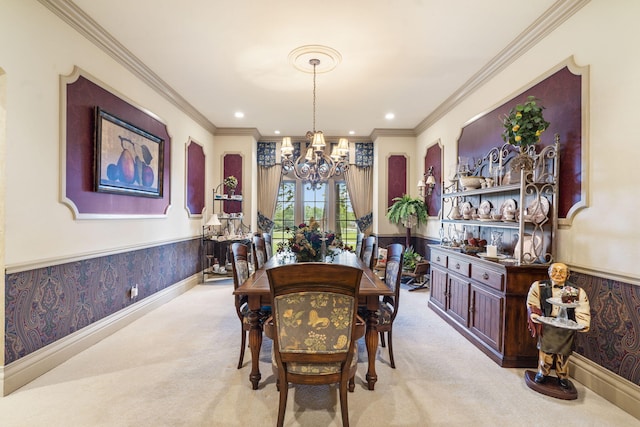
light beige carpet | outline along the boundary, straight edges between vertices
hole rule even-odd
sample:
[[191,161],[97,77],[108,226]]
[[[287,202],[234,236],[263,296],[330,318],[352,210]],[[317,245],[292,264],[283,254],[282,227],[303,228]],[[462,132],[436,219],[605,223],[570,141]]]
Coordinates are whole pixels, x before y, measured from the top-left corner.
[[[250,354],[248,350],[243,369],[236,369],[241,330],[233,305],[231,282],[217,282],[200,285],[128,326],[8,396],[0,399],[0,426],[47,426],[275,426],[278,396],[269,363],[271,342],[265,338],[260,360],[263,377],[259,391],[252,390],[249,382]],[[351,426],[640,426],[640,421],[576,382],[579,398],[574,401],[557,400],[532,391],[524,383],[523,370],[500,368],[427,308],[428,291],[408,292],[402,289],[400,310],[394,330],[396,369],[389,368],[387,349],[379,348],[377,366],[378,382],[374,391],[365,389],[366,353],[363,341],[359,343],[360,355],[356,391],[348,395]],[[290,390],[285,426],[341,426],[336,386],[295,386]]]

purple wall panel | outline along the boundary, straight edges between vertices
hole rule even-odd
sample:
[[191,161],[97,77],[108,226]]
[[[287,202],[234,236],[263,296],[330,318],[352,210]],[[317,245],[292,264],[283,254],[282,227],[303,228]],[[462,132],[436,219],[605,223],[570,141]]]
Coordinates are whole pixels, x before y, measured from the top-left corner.
[[516,97],[464,127],[458,142],[458,155],[478,159],[485,155],[492,148],[502,145],[502,118],[514,106],[525,101],[528,95],[533,95],[540,99],[545,107],[544,114],[546,120],[550,122],[550,126],[541,138],[541,146],[554,144],[554,134],[559,133],[560,142],[559,217],[565,218],[569,210],[581,198],[582,180],[581,172],[582,168],[581,158],[582,154],[582,103],[581,90],[582,80],[581,76],[572,74],[566,67],[546,79]]
[[388,158],[388,197],[387,208],[394,204],[393,198],[400,197],[407,193],[406,180],[407,182],[407,160],[405,156],[401,155],[393,155]]
[[435,178],[436,184],[432,191],[431,195],[425,197],[427,207],[429,216],[437,216],[441,208],[441,196],[442,188],[441,184],[443,179],[442,170],[442,149],[439,144],[435,144],[428,148],[425,158],[424,165],[424,173],[428,173],[429,167],[433,167],[433,174]]
[[[66,176],[66,196],[74,202],[80,214],[111,214],[160,215],[165,213],[170,204],[171,140],[165,125],[156,119],[119,98],[84,77],[80,76],[76,81],[67,85],[66,154]],[[152,198],[127,195],[100,193],[94,191],[94,144],[95,109],[96,105],[121,119],[164,140],[164,161],[163,198]]]
[[[238,184],[235,190],[235,194],[242,195],[243,157],[239,154],[225,154],[223,162],[223,176],[227,177],[231,175],[235,176],[238,180]],[[224,211],[227,213],[237,213],[242,212],[242,204],[237,202],[228,202],[224,202]],[[225,194],[228,194],[228,190],[225,186]]]
[[205,205],[205,157],[203,147],[190,140],[187,150],[187,206],[191,215],[197,215],[202,213]]

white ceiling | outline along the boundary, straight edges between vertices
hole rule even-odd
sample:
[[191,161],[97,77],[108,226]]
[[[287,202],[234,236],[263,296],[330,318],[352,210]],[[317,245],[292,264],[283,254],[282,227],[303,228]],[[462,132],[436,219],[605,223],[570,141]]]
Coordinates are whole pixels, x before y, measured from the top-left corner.
[[[519,41],[545,23],[543,18],[569,1],[542,0],[528,1],[494,0],[323,0],[315,2],[299,0],[39,0],[44,3],[75,4],[160,79],[217,128],[256,128],[263,137],[275,136],[275,130],[280,130],[282,135],[300,136],[312,128],[312,75],[295,69],[287,59],[292,50],[304,45],[323,45],[338,50],[343,60],[333,71],[317,75],[316,127],[329,136],[346,135],[349,130],[360,136],[368,136],[376,129],[415,129],[437,109],[451,100],[455,94],[508,55],[514,56]],[[234,118],[235,111],[244,111],[245,118]],[[384,119],[387,112],[395,113],[395,120]]]

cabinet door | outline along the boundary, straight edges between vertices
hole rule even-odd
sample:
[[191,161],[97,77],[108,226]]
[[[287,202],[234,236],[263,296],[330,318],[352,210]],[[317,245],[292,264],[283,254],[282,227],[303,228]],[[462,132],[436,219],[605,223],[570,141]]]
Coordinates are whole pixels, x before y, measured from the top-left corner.
[[469,299],[470,285],[469,281],[463,278],[458,278],[457,276],[449,275],[448,279],[449,285],[449,300],[448,313],[451,317],[464,326],[468,326],[469,308]]
[[504,298],[492,294],[476,286],[471,286],[471,293],[470,318],[470,328],[477,337],[493,348],[498,351],[502,351],[503,333],[504,302]]
[[431,269],[430,288],[430,296],[431,302],[443,310],[447,309],[446,308],[447,282],[447,275],[446,271],[436,268],[432,265]]

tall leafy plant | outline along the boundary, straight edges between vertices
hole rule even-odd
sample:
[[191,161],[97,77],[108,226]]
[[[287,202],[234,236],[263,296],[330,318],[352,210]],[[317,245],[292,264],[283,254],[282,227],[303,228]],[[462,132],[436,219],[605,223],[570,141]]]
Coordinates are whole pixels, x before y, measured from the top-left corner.
[[394,203],[388,210],[386,215],[390,222],[394,224],[402,224],[406,229],[406,242],[405,247],[411,246],[411,228],[416,225],[419,226],[426,223],[428,217],[427,208],[424,202],[421,198],[413,198],[406,194],[404,195],[393,199]]

